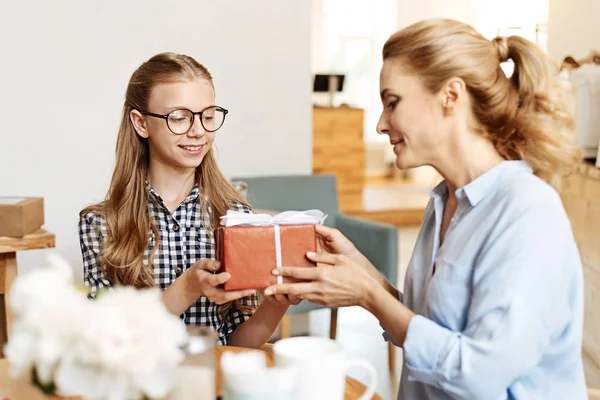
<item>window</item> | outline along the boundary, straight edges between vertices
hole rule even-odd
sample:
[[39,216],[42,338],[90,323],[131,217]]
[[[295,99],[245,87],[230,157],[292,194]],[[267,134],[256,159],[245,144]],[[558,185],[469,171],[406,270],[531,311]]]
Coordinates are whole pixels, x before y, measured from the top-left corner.
[[[381,49],[385,41],[396,29],[395,0],[313,0],[313,30],[312,41],[313,73],[336,73],[345,75],[344,91],[336,95],[336,104],[346,104],[350,106],[364,109],[364,140],[375,140],[379,137],[375,128],[382,108],[379,97],[379,73],[381,66]],[[315,94],[315,103],[326,103],[326,95]]]

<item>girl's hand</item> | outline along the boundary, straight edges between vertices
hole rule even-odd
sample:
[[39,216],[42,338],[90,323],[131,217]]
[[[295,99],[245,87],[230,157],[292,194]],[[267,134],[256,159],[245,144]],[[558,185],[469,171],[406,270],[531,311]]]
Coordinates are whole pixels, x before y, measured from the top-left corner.
[[263,290],[263,294],[266,301],[272,302],[278,305],[285,306],[295,305],[299,304],[302,300],[300,297],[292,295],[280,294],[266,295]]
[[249,296],[257,292],[253,289],[232,291],[226,291],[219,286],[230,279],[230,274],[226,272],[217,273],[220,269],[220,262],[210,259],[202,259],[194,264],[190,269],[187,280],[190,286],[200,291],[202,295],[206,297],[215,303],[220,305],[240,298]]

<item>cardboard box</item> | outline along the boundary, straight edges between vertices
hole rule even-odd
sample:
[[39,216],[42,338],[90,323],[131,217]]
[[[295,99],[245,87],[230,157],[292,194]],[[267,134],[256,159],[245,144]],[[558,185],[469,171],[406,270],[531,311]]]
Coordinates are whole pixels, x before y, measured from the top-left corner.
[[39,230],[44,224],[44,203],[43,198],[28,198],[6,197],[0,197],[0,236],[21,237]]
[[[277,256],[274,226],[234,226],[230,227],[220,227],[217,231],[217,258],[221,263],[222,271],[230,273],[232,277],[223,285],[225,290],[255,289],[260,290],[277,283],[277,277],[271,273],[277,266]],[[314,267],[315,264],[306,258],[306,252],[317,252],[317,242],[315,225],[307,224],[305,225],[280,225],[281,261],[281,266]],[[290,278],[283,278],[283,282],[295,282]]]

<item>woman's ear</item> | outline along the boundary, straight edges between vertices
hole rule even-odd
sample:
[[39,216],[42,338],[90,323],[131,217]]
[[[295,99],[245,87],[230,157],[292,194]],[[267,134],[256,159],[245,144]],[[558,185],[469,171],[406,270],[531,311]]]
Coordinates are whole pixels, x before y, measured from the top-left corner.
[[463,99],[466,94],[466,86],[463,80],[459,78],[453,78],[448,80],[442,90],[442,106],[444,109],[445,114],[451,115],[455,110],[459,102],[463,100]]
[[145,120],[142,114],[137,110],[134,109],[130,111],[129,117],[133,125],[136,132],[140,137],[148,139],[148,132],[146,128]]

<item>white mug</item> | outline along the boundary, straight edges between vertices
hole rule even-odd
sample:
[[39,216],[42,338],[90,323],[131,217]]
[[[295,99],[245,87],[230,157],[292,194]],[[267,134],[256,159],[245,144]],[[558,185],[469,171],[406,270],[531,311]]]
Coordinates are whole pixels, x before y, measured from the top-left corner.
[[374,394],[377,381],[375,369],[364,360],[359,359],[347,360],[342,345],[335,341],[327,338],[313,337],[294,337],[277,341],[273,347],[276,365],[286,367],[295,366],[299,372],[298,379],[298,400],[343,400],[345,391],[345,380],[347,370],[354,367],[364,368],[370,376],[366,391],[358,400],[370,400]]

